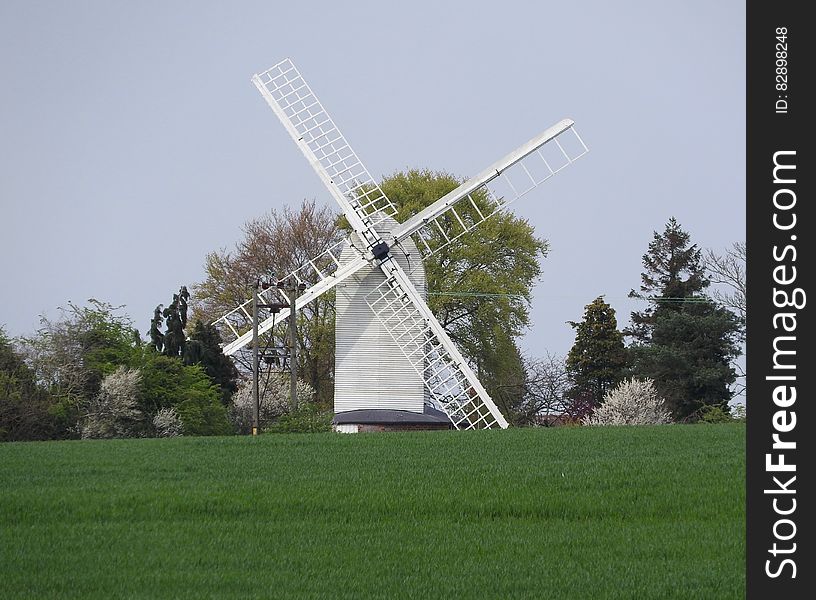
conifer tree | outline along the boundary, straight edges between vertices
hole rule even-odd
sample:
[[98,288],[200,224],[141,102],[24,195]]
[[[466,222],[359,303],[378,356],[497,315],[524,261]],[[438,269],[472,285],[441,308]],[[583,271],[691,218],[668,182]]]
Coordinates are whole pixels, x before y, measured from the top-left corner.
[[600,296],[585,307],[584,317],[581,322],[569,322],[576,331],[575,343],[567,355],[567,369],[574,383],[576,392],[590,393],[595,404],[600,404],[609,390],[619,383],[625,376],[626,356],[622,333],[618,330],[615,310]]
[[656,232],[643,259],[644,271],[641,276],[640,293],[631,291],[629,296],[650,301],[647,310],[632,313],[632,326],[624,332],[634,339],[629,351],[635,377],[653,379],[659,392],[666,400],[677,420],[695,420],[705,406],[716,406],[727,412],[735,375],[730,361],[739,354],[739,320],[731,311],[718,305],[702,292],[710,284],[705,274],[700,251],[675,219],[671,217],[662,234]]

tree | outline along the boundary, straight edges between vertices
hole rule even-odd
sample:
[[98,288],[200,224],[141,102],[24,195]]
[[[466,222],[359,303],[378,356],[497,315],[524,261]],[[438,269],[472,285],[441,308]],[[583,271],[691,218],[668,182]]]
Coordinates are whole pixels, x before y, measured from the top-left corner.
[[703,264],[711,283],[721,285],[725,289],[718,289],[714,291],[713,298],[737,315],[742,324],[744,333],[744,326],[746,319],[747,296],[746,273],[746,261],[747,255],[745,242],[736,242],[723,254],[719,254],[708,248],[703,255]]
[[0,328],[0,441],[13,441],[42,440],[50,438],[54,432],[54,418],[50,411],[52,400],[50,394],[37,383],[35,373],[26,365],[23,357],[15,349],[1,326]]
[[650,301],[650,305],[646,310],[631,313],[632,324],[624,333],[639,342],[649,342],[655,321],[657,312],[671,310],[680,311],[688,299],[697,298],[710,283],[706,276],[699,249],[696,244],[690,245],[690,235],[683,230],[675,218],[671,217],[662,233],[654,232],[646,254],[642,258],[645,271],[641,273],[641,281],[640,292],[630,290],[629,297]]
[[135,356],[131,364],[131,368],[138,368],[141,374],[140,399],[138,408],[149,422],[164,409],[175,409],[183,425],[184,433],[188,435],[227,435],[233,432],[227,416],[226,409],[221,401],[221,391],[213,382],[200,365],[185,365],[179,357],[167,356],[157,353],[153,347],[143,346]]
[[40,327],[34,336],[21,338],[21,347],[27,363],[33,370],[37,383],[47,390],[54,401],[49,409],[54,418],[54,437],[77,437],[81,406],[98,395],[104,377],[114,372],[121,365],[127,365],[142,343],[129,318],[121,313],[122,308],[90,298],[87,307],[68,302],[68,308],[59,308],[59,318],[40,317]]
[[601,406],[583,419],[583,425],[658,425],[671,423],[671,415],[666,406],[665,400],[659,396],[652,379],[640,380],[632,378],[624,381],[607,393]]
[[593,404],[600,404],[609,390],[623,379],[626,366],[626,356],[623,335],[617,328],[617,322],[614,309],[604,301],[603,296],[599,296],[591,303],[585,306],[584,319],[580,322],[568,322],[576,331],[575,342],[568,354],[566,363],[568,371],[577,389],[591,394]]
[[182,435],[184,430],[181,418],[174,408],[161,408],[153,418],[152,423],[156,437],[176,437]]
[[221,346],[221,337],[216,327],[210,323],[196,321],[186,345],[183,361],[186,365],[198,364],[220,389],[222,403],[226,406],[238,386],[239,373],[233,361],[223,354]]
[[514,424],[522,426],[529,425],[537,425],[550,426],[556,421],[562,419],[569,403],[569,393],[571,386],[564,358],[547,353],[543,358],[525,360],[524,370],[525,374],[523,400],[515,412]]
[[[451,236],[459,226],[451,214],[439,220],[440,228],[423,230],[424,241],[436,252],[424,261],[430,308],[448,334],[471,364],[488,392],[512,414],[523,398],[524,366],[516,341],[529,323],[529,308],[533,286],[541,272],[540,260],[548,253],[548,242],[535,236],[533,226],[505,210],[493,216],[452,244],[444,245],[446,235]],[[404,221],[461,184],[461,180],[449,174],[427,170],[411,170],[386,177],[380,187],[397,208],[396,220]],[[489,200],[482,190],[471,195],[482,212],[488,211]],[[475,210],[468,206],[456,207],[463,213]]]
[[704,406],[719,406],[727,412],[731,393],[729,387],[736,377],[730,363],[738,354],[739,320],[731,311],[715,303],[702,292],[710,284],[704,273],[700,252],[673,217],[661,235],[656,232],[643,261],[645,270],[641,277],[641,293],[630,292],[631,296],[648,300],[651,306],[645,311],[632,313],[632,327],[626,332],[635,339],[628,351],[636,377],[653,379],[661,395],[665,397],[676,420],[694,420]]
[[[704,266],[712,283],[719,286],[713,293],[713,298],[722,306],[730,310],[738,317],[740,326],[740,341],[744,343],[747,318],[747,298],[746,267],[747,251],[745,242],[736,242],[723,254],[719,254],[708,248],[703,255]],[[734,392],[735,396],[744,395],[746,388],[746,374],[741,363],[735,360],[732,364],[737,376]],[[741,354],[745,352],[743,347]]]
[[[260,421],[262,430],[266,430],[273,422],[290,411],[290,395],[289,378],[282,373],[272,372],[262,383],[263,387],[260,397]],[[238,433],[247,434],[251,432],[253,418],[254,404],[251,381],[247,381],[237,389],[232,398],[230,409],[230,417]],[[307,404],[314,401],[315,391],[306,381],[300,380],[297,383],[297,395],[300,403]]]
[[[336,244],[342,237],[336,212],[327,207],[317,207],[314,201],[304,201],[297,210],[286,208],[280,211],[274,210],[243,225],[243,236],[232,251],[221,250],[208,254],[205,260],[205,280],[193,286],[192,316],[196,321],[213,322],[251,297],[252,286],[260,279],[283,277]],[[330,403],[333,397],[334,349],[334,292],[329,292],[298,310],[298,372],[316,391],[316,398],[323,403]],[[261,348],[274,348],[281,345],[287,333],[285,321],[261,337]],[[236,354],[234,358],[245,374],[251,371],[251,357],[248,351]],[[308,285],[317,282],[315,273],[308,272],[301,275]],[[248,329],[252,324],[248,319],[242,325]]]
[[104,377],[98,395],[85,403],[83,407],[85,412],[81,424],[81,438],[86,439],[98,439],[130,437],[139,435],[143,430],[144,416],[138,408],[141,376],[139,370],[131,370],[121,365],[115,372]]
[[[186,345],[186,335],[184,330],[187,324],[187,316],[189,293],[186,286],[181,286],[178,294],[174,294],[172,302],[162,310],[162,304],[156,307],[149,331],[151,342],[155,349],[167,356],[184,357]],[[161,316],[165,319],[166,331],[161,333]]]

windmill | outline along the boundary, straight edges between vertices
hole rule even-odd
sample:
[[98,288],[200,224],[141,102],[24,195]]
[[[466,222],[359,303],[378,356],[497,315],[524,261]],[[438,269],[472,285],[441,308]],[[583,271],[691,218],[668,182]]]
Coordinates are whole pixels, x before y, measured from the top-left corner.
[[[296,301],[296,310],[335,288],[356,316],[342,317],[338,298],[338,357],[335,370],[337,379],[365,380],[364,374],[375,375],[374,380],[356,387],[362,396],[371,385],[377,388],[375,398],[384,399],[403,383],[408,404],[372,405],[371,401],[335,400],[335,411],[341,415],[368,409],[422,414],[427,403],[442,411],[456,429],[506,428],[508,423],[425,301],[423,271],[406,263],[406,255],[424,259],[457,240],[588,152],[571,119],[563,119],[400,224],[393,220],[397,210],[376,183],[290,59],[286,59],[251,79],[341,209],[354,232],[282,279],[307,285]],[[224,353],[230,356],[253,341],[249,300],[215,321],[225,338]],[[287,307],[258,325],[258,333],[262,335],[291,314]],[[355,338],[363,354],[344,362],[341,342]],[[372,336],[356,335],[339,336],[341,319],[347,329],[367,330]],[[288,301],[286,294],[274,285],[260,294],[280,293]]]

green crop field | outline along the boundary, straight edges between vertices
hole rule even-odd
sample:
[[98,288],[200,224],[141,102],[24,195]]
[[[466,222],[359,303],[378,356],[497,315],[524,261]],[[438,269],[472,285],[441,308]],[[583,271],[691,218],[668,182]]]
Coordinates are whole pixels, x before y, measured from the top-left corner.
[[26,443],[0,445],[0,598],[349,598],[382,597],[447,598],[739,598],[744,596],[744,425],[570,428],[495,431],[341,435],[329,434]]

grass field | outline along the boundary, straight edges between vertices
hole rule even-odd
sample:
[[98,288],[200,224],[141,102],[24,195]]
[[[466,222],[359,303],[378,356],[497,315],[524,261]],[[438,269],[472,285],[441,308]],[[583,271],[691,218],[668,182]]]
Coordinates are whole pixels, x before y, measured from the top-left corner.
[[744,425],[698,426],[639,428],[559,428],[455,433],[265,435],[258,438],[194,438],[0,444],[0,598],[348,598],[371,597],[455,598],[739,598],[744,596]]

